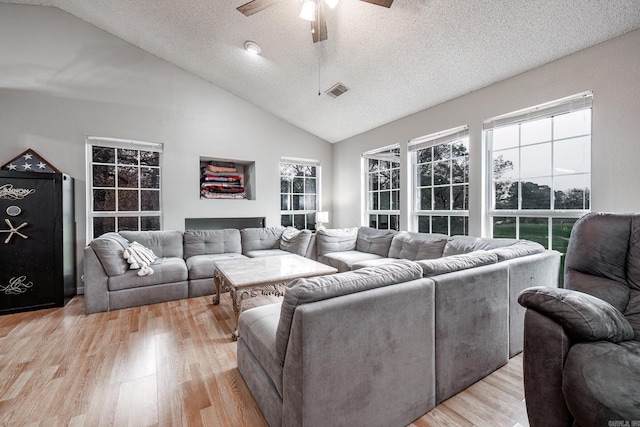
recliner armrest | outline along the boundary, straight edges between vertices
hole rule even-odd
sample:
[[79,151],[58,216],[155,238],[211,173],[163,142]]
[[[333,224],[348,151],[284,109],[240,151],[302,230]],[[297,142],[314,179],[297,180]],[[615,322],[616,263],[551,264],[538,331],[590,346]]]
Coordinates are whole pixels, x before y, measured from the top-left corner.
[[518,302],[523,306],[536,311],[560,323],[572,340],[579,342],[584,341],[597,341],[604,340],[616,343],[634,338],[634,331],[622,313],[612,305],[605,301],[585,293],[573,290],[540,286],[528,288],[522,291],[518,297]]

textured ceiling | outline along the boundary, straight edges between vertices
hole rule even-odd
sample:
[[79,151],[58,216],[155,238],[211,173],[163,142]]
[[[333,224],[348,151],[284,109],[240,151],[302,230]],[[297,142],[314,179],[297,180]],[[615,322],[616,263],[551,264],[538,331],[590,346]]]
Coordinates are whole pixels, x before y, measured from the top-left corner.
[[[297,17],[302,3],[296,0],[284,0],[248,18],[235,10],[244,0],[1,0],[0,3],[34,4],[57,7],[125,40],[297,126],[330,142],[336,142],[536,67],[640,27],[640,0],[395,0],[390,9],[354,0],[342,0],[334,10],[326,9],[328,40],[313,45],[308,22]],[[352,90],[338,98],[319,94],[339,81]],[[252,56],[242,49],[245,40],[253,40],[262,47],[262,56]]]

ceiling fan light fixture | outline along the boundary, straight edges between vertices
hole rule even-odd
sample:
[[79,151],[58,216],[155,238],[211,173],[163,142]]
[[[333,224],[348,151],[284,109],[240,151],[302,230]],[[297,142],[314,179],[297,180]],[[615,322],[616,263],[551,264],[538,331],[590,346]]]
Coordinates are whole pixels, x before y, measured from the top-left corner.
[[316,9],[316,4],[314,0],[304,0],[304,2],[299,17],[306,20],[311,22],[315,21]]
[[246,50],[250,53],[255,55],[259,55],[261,53],[261,49],[259,45],[256,43],[252,41],[245,41],[244,46],[245,50]]
[[334,9],[337,5],[339,1],[340,0],[324,0],[326,4],[327,4],[330,9]]

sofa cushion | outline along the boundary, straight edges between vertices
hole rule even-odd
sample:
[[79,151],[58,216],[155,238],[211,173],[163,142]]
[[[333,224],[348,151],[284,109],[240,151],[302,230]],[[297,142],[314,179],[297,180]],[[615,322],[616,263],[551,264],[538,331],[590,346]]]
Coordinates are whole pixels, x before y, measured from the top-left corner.
[[92,248],[100,262],[107,276],[117,276],[123,274],[128,270],[129,266],[127,262],[124,258],[124,251],[129,245],[129,241],[116,232],[110,232],[92,240],[89,245]]
[[443,256],[447,256],[468,253],[479,250],[488,250],[510,246],[518,243],[521,240],[504,238],[481,238],[470,236],[455,235],[449,238],[443,250]]
[[573,425],[588,426],[635,425],[634,421],[640,420],[640,411],[637,404],[640,385],[640,343],[636,341],[628,341],[618,344],[602,341],[590,343],[579,343],[570,347],[562,373],[562,388],[567,407],[576,420]]
[[[491,250],[495,249],[500,248],[510,247],[517,244],[521,242],[527,242],[529,241],[507,238],[478,238],[474,244],[472,250]],[[534,243],[533,241],[529,243]]]
[[442,257],[444,248],[447,242],[448,236],[444,234],[432,233],[419,233],[402,231],[394,235],[390,245],[388,257],[395,258],[414,260],[433,259]]
[[280,242],[284,227],[267,227],[263,228],[245,228],[240,230],[241,238],[242,253],[246,254],[251,251],[269,249],[278,249],[280,246]]
[[359,262],[384,258],[379,255],[353,250],[347,250],[345,251],[329,253],[319,257],[319,261],[335,268],[340,272],[352,270],[354,265]]
[[281,303],[274,303],[261,306],[249,309],[241,313],[238,322],[238,328],[240,335],[253,354],[267,373],[277,390],[280,396],[282,396],[282,379],[283,365],[277,357],[276,348],[276,332],[280,317]]
[[288,252],[302,256],[306,255],[312,236],[311,230],[298,230],[293,227],[288,227],[283,231],[280,243],[280,249],[284,250]]
[[283,300],[276,337],[276,345],[277,357],[280,363],[284,362],[290,330],[295,310],[298,305],[304,304],[377,288],[422,278],[422,270],[417,263],[406,260],[397,260],[397,261],[379,266],[365,268],[353,271],[303,279],[297,279],[289,283]]
[[537,286],[526,289],[519,294],[518,301],[521,305],[539,312],[560,323],[574,341],[599,341],[604,340],[616,343],[634,338],[634,331],[622,313],[609,303],[603,300],[582,292],[566,289]]
[[238,229],[221,229],[219,230],[186,230],[183,235],[184,251],[184,258],[187,259],[191,256],[212,254],[235,253],[239,254],[242,252],[240,232]]
[[120,235],[131,242],[136,241],[154,252],[157,257],[176,257],[183,258],[183,234],[181,231],[169,230],[167,231],[121,231]]
[[154,273],[152,275],[138,276],[136,270],[129,270],[122,275],[110,277],[107,283],[109,291],[114,291],[155,285],[160,284],[166,284],[176,282],[186,281],[188,276],[187,268],[184,260],[180,257],[171,257],[169,258],[158,258],[155,263],[151,265]]
[[393,230],[381,230],[369,227],[360,227],[358,230],[356,242],[356,250],[359,251],[378,255],[382,257],[389,257],[389,250],[393,237],[397,232]]
[[316,238],[317,256],[320,257],[328,253],[347,251],[351,251],[356,249],[356,239],[357,241],[358,228],[345,228],[343,229],[322,229],[316,231]]
[[509,245],[488,250],[497,255],[499,262],[544,252],[545,248],[539,243],[525,240],[521,240]]
[[382,265],[394,262],[398,260],[398,258],[376,258],[372,259],[366,260],[356,262],[351,265],[351,270],[355,270],[368,267],[373,267]]
[[429,277],[452,272],[459,271],[490,264],[494,264],[498,262],[498,256],[488,251],[478,251],[469,253],[456,255],[446,256],[441,258],[428,260],[420,260],[416,262],[422,267],[424,277]]
[[190,280],[210,278],[212,279],[215,271],[215,262],[222,260],[236,258],[247,258],[243,255],[238,253],[224,253],[220,254],[216,254],[198,255],[192,256],[186,259],[186,264],[188,271],[188,277]]
[[453,255],[457,255],[469,253],[473,251],[475,243],[480,239],[477,237],[456,235],[448,238],[447,242],[444,247],[442,256],[445,257]]
[[265,257],[272,256],[276,256],[291,255],[291,253],[281,249],[276,248],[272,249],[255,250],[249,251],[243,254],[250,258]]

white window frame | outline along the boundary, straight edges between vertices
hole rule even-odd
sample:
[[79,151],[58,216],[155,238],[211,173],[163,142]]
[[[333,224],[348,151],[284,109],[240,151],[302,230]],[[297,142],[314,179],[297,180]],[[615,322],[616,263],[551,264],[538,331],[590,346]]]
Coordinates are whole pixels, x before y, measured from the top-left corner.
[[[469,211],[469,167],[470,155],[468,126],[464,125],[410,140],[408,148],[412,165],[412,188],[411,219],[410,230],[419,232],[419,217],[429,217],[429,230],[421,230],[425,232],[440,232],[451,236],[452,230],[452,218],[463,218],[463,234],[468,235]],[[456,157],[457,161],[463,158],[466,162],[466,172],[464,181],[455,183],[451,181],[447,184],[437,185],[433,182],[426,186],[421,186],[418,178],[419,166],[427,163],[418,164],[418,151],[445,144],[451,144],[462,140],[468,149],[466,155]],[[422,210],[420,204],[420,193],[423,188],[448,188],[450,195],[450,203],[453,203],[453,186],[466,185],[466,209],[452,209],[450,204],[450,209],[436,209]],[[447,217],[447,230],[433,230],[433,217]],[[431,195],[433,208],[433,199],[434,195],[432,190]],[[433,158],[429,163],[436,163]],[[450,169],[450,177],[453,175]]]
[[[560,138],[555,139],[553,132],[553,118],[557,116],[587,109],[592,109],[593,95],[591,91],[587,91],[578,94],[485,120],[483,124],[483,132],[487,149],[487,215],[490,223],[489,228],[490,237],[494,235],[494,218],[506,217],[515,219],[515,238],[521,238],[521,218],[537,218],[547,220],[547,249],[554,249],[553,240],[553,230],[554,220],[568,220],[573,222],[590,211],[592,170],[590,164],[588,173],[580,173],[588,177],[589,206],[584,209],[555,209],[554,184],[554,179],[562,175],[555,173],[553,151],[555,141],[564,141]],[[522,180],[527,178],[518,178],[518,209],[496,209],[495,204],[494,170],[493,163],[493,130],[501,127],[519,125],[545,118],[552,118],[551,137],[550,143],[552,163],[551,168],[550,209],[522,209]],[[588,134],[571,136],[567,139],[589,136],[589,148],[592,143],[592,127]],[[518,145],[520,166],[522,165],[521,138],[520,132]],[[592,116],[590,118],[592,124]]]
[[[394,144],[362,153],[361,161],[363,197],[361,225],[372,227],[369,216],[376,215],[376,228],[379,228],[379,216],[387,216],[387,221],[388,229],[400,230],[400,225],[401,205],[400,194],[402,185],[400,180],[402,164],[400,156],[401,149],[399,144]],[[369,188],[370,182],[369,159],[385,161],[389,161],[398,164],[388,170],[397,170],[398,176],[398,188],[392,188],[393,182],[390,178],[391,186],[388,190],[374,189]],[[372,209],[370,205],[370,196],[374,193],[379,193],[382,191],[390,191],[390,208],[392,207],[393,201],[393,192],[397,190],[397,209]],[[390,153],[388,153],[393,150],[398,150],[397,157]],[[392,218],[395,217],[395,227],[392,227]],[[379,194],[377,199],[380,200]]]
[[[303,229],[315,230],[317,221],[315,220],[316,213],[322,210],[321,195],[322,167],[320,160],[298,158],[288,157],[284,157],[280,160],[278,173],[280,186],[280,211],[281,225],[284,225],[283,216],[292,216],[291,226],[295,226],[294,215],[304,215],[305,219],[305,225]],[[316,179],[315,201],[316,209],[303,209],[293,210],[293,196],[308,196],[305,188],[302,193],[294,193],[292,186],[290,192],[283,193],[282,188],[282,164],[289,164],[299,166],[308,166],[316,168],[316,172],[315,181]],[[286,194],[289,199],[288,202],[290,210],[282,210],[282,197]],[[309,215],[313,215],[313,220],[309,221]]]
[[[89,136],[86,140],[86,201],[87,220],[86,229],[86,233],[87,243],[95,237],[93,223],[94,218],[107,217],[116,217],[115,231],[120,231],[117,222],[117,218],[124,217],[138,217],[138,230],[141,226],[140,219],[147,216],[159,217],[160,229],[163,227],[162,200],[162,182],[163,144],[159,143],[128,140],[104,137]],[[117,210],[117,205],[115,211],[94,211],[93,189],[101,189],[93,185],[93,167],[94,165],[92,152],[94,146],[122,149],[146,151],[155,152],[159,153],[159,166],[145,166],[143,167],[157,168],[159,172],[159,179],[157,191],[159,192],[159,211],[144,211],[140,210],[132,211],[121,211]],[[110,188],[114,188],[118,191],[118,181],[117,168],[116,166],[115,177],[115,186]],[[140,184],[134,188],[141,190]],[[144,189],[156,191],[156,189],[148,189]],[[133,186],[126,189],[133,189]],[[98,165],[101,163],[94,163]]]

